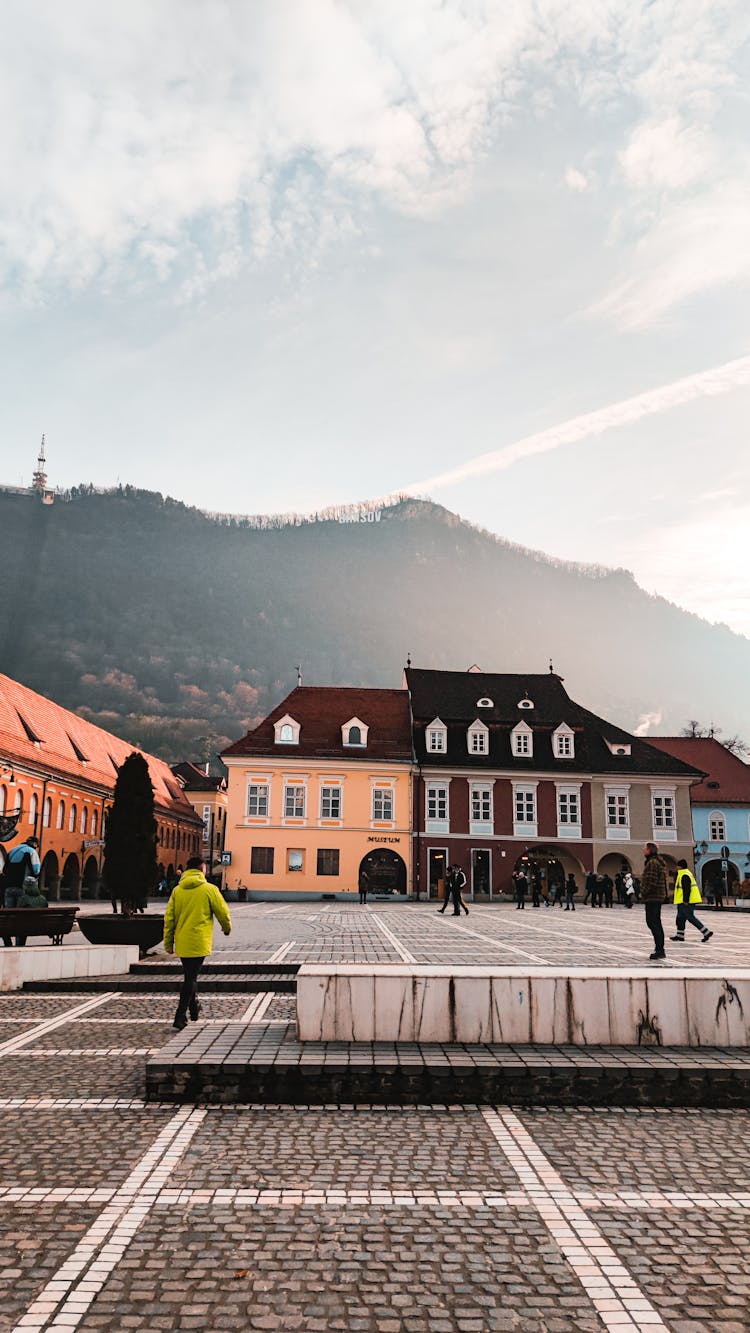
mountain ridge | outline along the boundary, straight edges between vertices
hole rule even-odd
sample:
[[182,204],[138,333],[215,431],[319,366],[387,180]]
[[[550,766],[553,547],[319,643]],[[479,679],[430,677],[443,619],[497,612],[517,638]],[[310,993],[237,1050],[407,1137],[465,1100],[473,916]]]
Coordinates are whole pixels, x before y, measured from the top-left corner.
[[215,516],[152,492],[127,487],[103,493],[81,486],[48,507],[29,496],[0,492],[0,526],[4,539],[7,595],[0,610],[3,671],[165,758],[205,757],[238,736],[293,687],[300,662],[306,684],[398,685],[408,653],[418,665],[464,669],[475,660],[486,670],[544,670],[551,658],[576,700],[631,731],[646,714],[661,715],[657,729],[677,730],[690,717],[705,718],[733,731],[749,729],[745,682],[750,674],[750,640],[642,590],[628,570],[559,560],[479,528],[429,500],[396,496],[392,503],[335,507],[312,516]]

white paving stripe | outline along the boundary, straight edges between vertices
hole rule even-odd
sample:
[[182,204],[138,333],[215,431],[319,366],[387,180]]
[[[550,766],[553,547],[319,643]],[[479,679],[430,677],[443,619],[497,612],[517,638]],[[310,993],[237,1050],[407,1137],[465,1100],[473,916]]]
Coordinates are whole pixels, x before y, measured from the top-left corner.
[[275,992],[264,992],[254,996],[248,1007],[237,1021],[249,1023],[259,1020],[267,1010],[272,1000],[275,996]]
[[267,960],[270,963],[281,962],[287,955],[295,944],[293,939],[282,944]]
[[205,1110],[181,1108],[171,1119],[124,1182],[113,1195],[108,1205],[92,1224],[67,1260],[63,1263],[19,1321],[14,1330],[72,1329],[77,1327],[116,1266],[120,1261],[137,1230],[146,1218],[172,1170],[183,1155],[206,1114]]
[[399,940],[386,924],[381,917],[377,915],[374,911],[369,911],[368,917],[389,941],[398,953],[403,962],[415,963],[416,959],[414,957]]
[[[538,1190],[449,1190],[422,1188],[339,1189],[331,1185],[324,1188],[284,1188],[276,1189],[183,1187],[172,1189],[167,1186],[160,1191],[155,1201],[160,1206],[193,1203],[246,1207],[383,1207],[527,1208],[538,1203]],[[568,1193],[580,1209],[663,1210],[750,1211],[750,1193],[682,1193],[663,1191],[590,1191],[571,1188]],[[116,1187],[32,1187],[25,1185],[0,1185],[0,1201],[28,1206],[39,1202],[80,1203],[110,1202],[116,1192]]]
[[118,997],[120,993],[115,991],[104,993],[68,1010],[66,1013],[57,1015],[36,1025],[29,1030],[0,1044],[0,1056],[13,1053],[21,1047],[34,1041],[39,1037],[45,1034],[65,1025],[75,1018],[107,1003],[114,998]]
[[666,1326],[624,1265],[580,1204],[574,1192],[567,1186],[515,1114],[482,1108],[482,1115],[537,1210],[542,1220],[592,1302],[604,1326],[616,1333],[622,1330],[668,1330]]
[[510,952],[521,955],[528,960],[544,965],[549,965],[549,960],[545,958],[529,952],[519,947],[511,945],[504,941],[499,940],[468,927],[462,925],[455,921],[446,923],[451,930],[460,932],[465,935],[487,942],[496,949]]

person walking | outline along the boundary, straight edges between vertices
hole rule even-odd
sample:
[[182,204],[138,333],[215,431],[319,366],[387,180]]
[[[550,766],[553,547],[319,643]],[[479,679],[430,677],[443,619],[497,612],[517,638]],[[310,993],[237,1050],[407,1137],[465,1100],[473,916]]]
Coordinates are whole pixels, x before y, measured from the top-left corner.
[[605,908],[613,908],[613,892],[614,884],[610,875],[604,874],[602,885],[603,891]]
[[565,888],[565,911],[571,910],[575,912],[575,897],[578,891],[577,882],[573,873],[571,872],[566,879]]
[[628,869],[623,876],[623,883],[624,901],[627,908],[632,909],[635,897],[635,888],[632,874]]
[[463,899],[463,890],[466,886],[467,882],[466,876],[461,867],[457,865],[450,866],[450,874],[451,894],[454,908],[453,915],[460,916],[462,908],[466,916],[470,913]]
[[202,1007],[195,993],[198,975],[205,959],[212,952],[213,918],[217,919],[225,935],[229,935],[232,927],[230,914],[224,899],[218,889],[207,881],[205,875],[206,864],[199,856],[188,859],[186,869],[170,896],[164,919],[164,947],[168,954],[177,953],[183,968],[183,979],[173,1025],[174,1029],[181,1030],[186,1026],[188,1011],[192,1020],[196,1022]]
[[532,908],[539,908],[541,900],[541,881],[538,873],[533,871],[531,878],[532,902]]
[[667,880],[666,865],[655,843],[647,842],[644,847],[645,864],[641,880],[641,895],[645,908],[646,923],[653,936],[654,948],[649,959],[655,961],[666,958],[664,946],[664,933],[661,921],[661,907],[667,896]]
[[595,906],[595,902],[594,897],[596,889],[596,875],[593,870],[587,873],[585,883],[585,895],[583,901],[584,906],[591,900],[591,907]]
[[670,937],[673,942],[684,942],[685,934],[685,923],[690,922],[702,935],[702,942],[707,942],[714,933],[699,921],[695,914],[695,905],[701,903],[702,899],[699,887],[685,860],[681,858],[678,862],[678,872],[675,883],[674,902],[677,909],[676,920],[676,933]]
[[525,900],[528,888],[528,881],[525,873],[522,871],[515,876],[515,886],[516,910],[524,910],[525,906]]
[[367,899],[367,895],[369,888],[369,876],[367,870],[363,868],[360,872],[359,877],[359,901],[360,905],[366,905]]

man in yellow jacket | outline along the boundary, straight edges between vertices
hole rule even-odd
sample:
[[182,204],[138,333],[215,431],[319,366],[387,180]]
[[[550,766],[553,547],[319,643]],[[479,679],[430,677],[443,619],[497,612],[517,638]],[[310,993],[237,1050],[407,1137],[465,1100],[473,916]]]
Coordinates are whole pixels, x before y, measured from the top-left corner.
[[686,860],[678,860],[678,871],[675,883],[674,902],[677,908],[676,933],[670,938],[676,942],[684,942],[685,923],[688,921],[702,933],[702,942],[707,942],[713,935],[712,931],[699,922],[695,914],[695,905],[702,902],[700,890],[694,877],[688,868]]
[[187,1025],[188,1010],[192,1021],[197,1020],[201,1007],[196,995],[197,978],[205,958],[212,952],[213,918],[217,919],[225,936],[231,932],[231,918],[225,902],[218,889],[205,879],[205,864],[198,856],[188,859],[186,869],[172,892],[166,909],[164,927],[164,944],[166,952],[170,954],[176,951],[183,967],[183,980],[173,1026],[180,1031]]

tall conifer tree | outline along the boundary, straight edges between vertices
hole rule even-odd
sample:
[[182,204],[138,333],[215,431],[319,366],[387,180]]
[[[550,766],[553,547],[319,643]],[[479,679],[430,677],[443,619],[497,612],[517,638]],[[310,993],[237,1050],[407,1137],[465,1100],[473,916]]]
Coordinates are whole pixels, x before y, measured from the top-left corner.
[[105,836],[104,879],[111,898],[120,902],[123,914],[128,915],[145,905],[149,891],[157,883],[156,837],[157,830],[154,815],[154,794],[147,763],[141,754],[132,752],[120,767],[114,790],[114,801],[108,818]]

